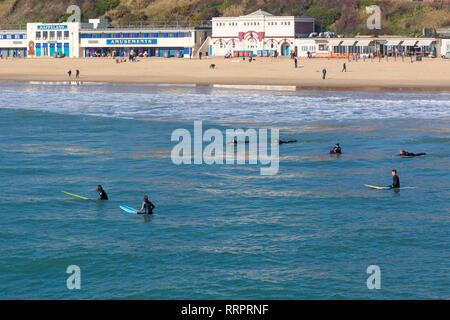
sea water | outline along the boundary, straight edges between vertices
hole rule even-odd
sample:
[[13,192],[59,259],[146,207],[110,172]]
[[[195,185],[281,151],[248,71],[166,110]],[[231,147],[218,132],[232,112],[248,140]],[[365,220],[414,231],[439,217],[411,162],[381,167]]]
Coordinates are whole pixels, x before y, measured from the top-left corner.
[[[248,90],[167,86],[0,84],[0,298],[8,299],[417,299],[450,298],[449,206],[450,94],[363,93]],[[202,120],[204,129],[279,128],[281,139],[299,142],[279,146],[280,168],[275,176],[261,176],[259,165],[174,165],[170,154],[176,143],[171,141],[171,133],[179,127],[193,132],[194,120]],[[139,208],[145,194],[156,205],[155,214],[149,218],[124,213],[118,206],[123,205]],[[412,187],[401,191],[367,189],[364,184],[385,186],[392,183],[391,169],[397,169],[403,186]],[[367,267],[377,265],[381,272],[381,290],[368,290]],[[97,184],[103,185],[109,196],[109,201],[85,201],[62,194],[62,190],[96,199]],[[81,290],[68,290],[67,266],[79,266]],[[401,150],[428,153],[425,157],[404,159],[394,156]],[[344,150],[341,156],[330,155],[329,150],[338,142]]]

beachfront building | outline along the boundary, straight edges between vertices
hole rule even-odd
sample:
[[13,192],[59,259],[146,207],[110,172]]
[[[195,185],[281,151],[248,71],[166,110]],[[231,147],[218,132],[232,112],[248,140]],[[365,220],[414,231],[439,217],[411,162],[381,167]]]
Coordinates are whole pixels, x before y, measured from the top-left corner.
[[298,55],[299,48],[296,39],[306,37],[315,30],[315,20],[311,17],[283,16],[276,16],[261,10],[259,10],[248,15],[237,17],[218,17],[212,19],[212,34],[210,42],[210,54],[217,56],[225,56],[229,55],[238,56],[252,56],[256,55],[265,56],[276,56],[274,55],[288,56],[295,51]]
[[0,58],[13,57],[23,57],[27,56],[27,34],[26,30],[22,29],[23,30],[0,30]]
[[[362,57],[387,56],[409,56],[413,55],[432,56],[436,56],[437,48],[437,40],[433,38],[408,38],[385,36],[378,37],[365,37],[343,38],[329,38],[323,39],[317,38],[313,40],[316,44],[316,50],[311,51],[312,57],[333,58]],[[312,43],[311,48],[315,47]]]
[[248,15],[236,17],[220,17],[212,19],[212,34],[209,45],[211,55],[228,57],[239,56],[288,56],[292,55],[300,57],[325,58],[369,57],[391,55],[413,55],[421,53],[426,56],[432,55],[436,56],[437,39],[429,38],[414,38],[385,36],[373,37],[357,37],[351,38],[335,37],[329,34],[327,38],[325,32],[322,37],[314,33],[315,25],[314,17],[276,16],[261,10],[259,10]]
[[90,19],[88,23],[73,22],[61,23],[28,23],[25,29],[0,31],[0,53],[4,57],[76,57],[128,57],[132,52],[142,57],[192,57],[211,34],[211,27],[207,25],[193,27],[164,25],[143,27],[109,28],[106,20],[96,19]]

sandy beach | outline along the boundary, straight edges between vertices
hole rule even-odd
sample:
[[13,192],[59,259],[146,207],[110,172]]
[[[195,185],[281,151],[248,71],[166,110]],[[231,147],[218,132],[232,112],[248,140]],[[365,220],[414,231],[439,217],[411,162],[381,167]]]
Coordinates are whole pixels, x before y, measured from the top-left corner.
[[[410,58],[400,59],[389,58],[389,61],[376,59],[356,62],[343,59],[309,59],[303,58],[298,60],[299,67],[295,70],[293,60],[286,58],[256,58],[252,63],[238,59],[227,59],[215,57],[201,60],[152,58],[148,59],[143,58],[133,63],[125,62],[117,64],[115,60],[108,58],[55,59],[51,58],[5,59],[0,60],[0,82],[28,82],[32,81],[53,82],[69,80],[67,73],[69,69],[73,71],[72,80],[76,69],[80,70],[80,81],[89,82],[144,84],[192,84],[204,86],[215,85],[291,86],[299,90],[328,90],[383,91],[450,91],[450,60],[428,58],[420,62],[411,62]],[[322,79],[322,68],[327,68],[327,80]],[[341,72],[344,61],[347,66],[347,72]],[[211,63],[216,65],[215,69],[210,68]]]

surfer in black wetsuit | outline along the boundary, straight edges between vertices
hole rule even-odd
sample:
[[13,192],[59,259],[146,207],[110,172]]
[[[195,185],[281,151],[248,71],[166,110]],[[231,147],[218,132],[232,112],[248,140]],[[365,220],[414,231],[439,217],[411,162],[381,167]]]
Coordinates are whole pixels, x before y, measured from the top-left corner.
[[342,153],[341,148],[339,143],[336,143],[335,148],[334,146],[333,150],[336,154],[340,154]]
[[153,214],[153,211],[152,211],[155,207],[152,202],[150,202],[147,195],[145,197],[144,195],[144,200],[141,209],[136,213],[139,214],[146,214],[150,215]]
[[231,142],[236,145],[239,143],[237,142],[242,143],[249,144],[249,141],[247,140],[243,141],[239,141],[238,139],[233,138]]
[[394,169],[393,171],[392,169],[393,183],[391,186],[388,187],[393,188],[400,188],[400,182],[399,178],[397,174],[397,170]]
[[100,197],[100,200],[109,200],[108,197],[108,196],[104,190],[101,185],[98,185],[97,187],[97,191]]
[[413,157],[426,155],[426,153],[416,153],[418,154],[408,152],[404,150],[401,150],[399,156]]
[[280,140],[276,139],[274,142],[279,145],[284,144],[292,143],[296,143],[298,141],[296,140]]

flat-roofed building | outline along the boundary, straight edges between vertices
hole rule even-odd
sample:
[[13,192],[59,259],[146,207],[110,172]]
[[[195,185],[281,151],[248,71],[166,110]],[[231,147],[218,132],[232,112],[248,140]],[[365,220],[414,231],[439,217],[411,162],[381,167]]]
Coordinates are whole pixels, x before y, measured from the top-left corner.
[[12,30],[0,30],[0,57],[4,58],[9,57],[27,57],[27,32],[25,29],[19,30],[21,29],[14,29]]
[[142,57],[192,57],[211,35],[210,22],[197,26],[161,25],[154,25],[146,27],[141,26],[121,28],[109,28],[106,20],[92,19],[87,23],[74,22],[56,23],[42,23],[38,22],[28,23],[25,30],[0,30],[0,54],[4,57],[80,57],[128,57],[132,52]]

